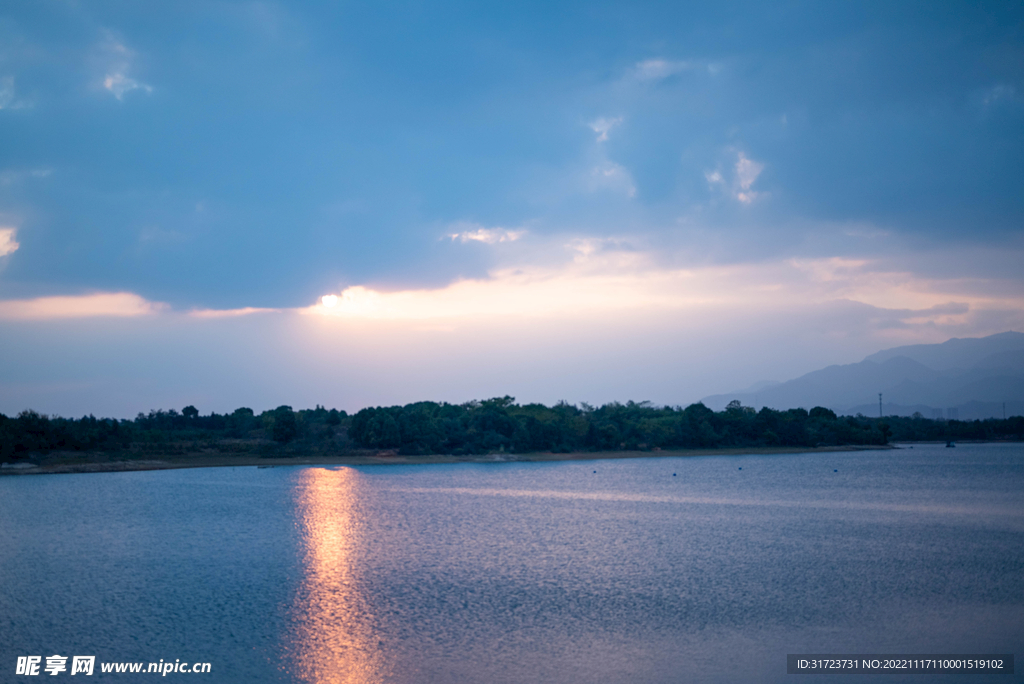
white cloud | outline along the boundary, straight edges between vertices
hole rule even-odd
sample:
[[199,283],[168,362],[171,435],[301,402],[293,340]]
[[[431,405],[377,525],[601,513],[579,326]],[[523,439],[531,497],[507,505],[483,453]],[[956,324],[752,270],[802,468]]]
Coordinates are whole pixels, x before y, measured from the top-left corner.
[[728,193],[736,200],[745,204],[749,204],[762,197],[767,196],[767,193],[752,190],[753,185],[764,169],[765,165],[747,158],[743,152],[737,152],[737,160],[733,167],[733,179],[731,184],[727,186],[727,182],[721,170],[705,171],[704,174],[709,186],[728,187]]
[[999,84],[987,90],[983,97],[983,104],[987,107],[1003,99],[1014,98],[1016,94],[1016,90],[1013,85]]
[[694,63],[687,61],[673,61],[662,59],[649,59],[636,64],[633,74],[636,79],[642,81],[655,81],[663,79],[680,72],[692,69],[696,66]]
[[183,315],[191,318],[208,319],[233,318],[255,314],[281,312],[283,309],[251,307],[232,309],[194,309],[176,313],[167,304],[149,301],[139,295],[129,292],[99,292],[85,295],[52,296],[15,300],[0,300],[0,320],[32,320],[77,319],[96,317],[114,317],[125,318],[160,314]]
[[623,192],[627,197],[632,198],[636,197],[637,190],[630,173],[624,166],[608,160],[604,161],[591,169],[591,191],[607,189]]
[[596,139],[597,142],[603,142],[608,140],[608,135],[611,129],[619,124],[623,122],[623,117],[607,118],[601,117],[587,125],[598,135]]
[[0,300],[0,319],[20,319],[25,320],[81,318],[102,316],[121,317],[131,317],[156,313],[166,308],[164,304],[150,302],[135,294],[127,292],[118,293],[96,293],[87,295],[57,296],[20,300]]
[[114,73],[105,75],[103,83],[104,88],[111,92],[119,100],[123,99],[124,95],[129,92],[140,89],[147,93],[152,93],[153,90],[151,86],[128,77],[121,73]]
[[102,79],[102,87],[115,96],[118,100],[122,100],[127,93],[138,90],[148,94],[153,92],[153,87],[129,75],[132,71],[136,56],[112,31],[105,31],[104,38],[100,47],[100,58],[104,75]]
[[31,103],[23,99],[19,99],[16,94],[14,76],[0,77],[0,110],[10,110],[23,109],[31,107]]
[[721,71],[721,64],[699,60],[670,60],[658,58],[637,62],[630,74],[635,80],[643,82],[656,82],[682,72],[689,71],[695,72],[704,71],[713,76]]
[[163,244],[183,242],[187,239],[187,235],[179,231],[163,229],[157,226],[147,226],[140,230],[138,239],[139,243],[159,243]]
[[208,319],[213,318],[231,318],[255,314],[268,313],[276,313],[281,311],[280,309],[270,308],[245,307],[236,309],[195,309],[188,312],[189,316],[196,318]]
[[468,223],[460,223],[450,226],[458,231],[447,235],[453,241],[457,240],[463,243],[472,242],[478,242],[489,244],[508,242],[513,242],[522,238],[528,232],[524,229],[510,230],[499,227],[487,228],[478,224]]
[[751,187],[763,170],[765,165],[748,159],[742,152],[739,152],[737,161],[735,167],[736,177],[739,189],[735,194],[736,198],[743,203],[750,203],[761,194],[751,191]]
[[8,186],[22,181],[26,179],[40,179],[45,178],[51,175],[54,170],[47,168],[38,168],[30,170],[23,170],[7,169],[0,172],[0,186]]
[[0,80],[0,109],[9,109],[14,101],[15,97],[13,77],[5,77]]
[[0,229],[0,258],[9,255],[17,251],[20,245],[15,239],[16,235],[16,228],[4,227]]

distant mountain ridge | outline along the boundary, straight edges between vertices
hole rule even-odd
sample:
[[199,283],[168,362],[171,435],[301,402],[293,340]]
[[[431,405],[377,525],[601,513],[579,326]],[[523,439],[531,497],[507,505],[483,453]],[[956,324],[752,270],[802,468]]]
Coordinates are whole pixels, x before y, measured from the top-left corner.
[[1004,406],[1007,415],[1024,415],[1024,334],[1010,331],[981,338],[954,338],[940,344],[901,346],[872,354],[859,363],[831,366],[779,384],[758,383],[746,391],[708,396],[702,401],[710,408],[718,411],[734,399],[758,409],[764,406],[776,409],[823,406],[844,414],[879,415],[878,393],[883,395],[882,413],[886,415],[910,415],[918,411],[926,417],[955,417],[963,420],[1003,416]]

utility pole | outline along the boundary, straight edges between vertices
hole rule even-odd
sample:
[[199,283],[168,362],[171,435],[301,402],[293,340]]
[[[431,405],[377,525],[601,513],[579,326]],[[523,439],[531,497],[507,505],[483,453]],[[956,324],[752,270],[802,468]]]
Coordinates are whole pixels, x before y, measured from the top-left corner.
[[882,409],[882,393],[879,393],[879,414],[880,420],[883,416]]
[[1002,404],[1003,412],[1003,419],[1006,420],[1006,415],[1005,400]]

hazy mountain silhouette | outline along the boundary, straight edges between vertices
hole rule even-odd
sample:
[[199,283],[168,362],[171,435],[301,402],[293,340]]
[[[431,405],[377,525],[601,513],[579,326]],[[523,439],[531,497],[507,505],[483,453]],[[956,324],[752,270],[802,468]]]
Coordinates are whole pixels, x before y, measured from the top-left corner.
[[777,409],[824,406],[845,414],[879,415],[878,392],[883,394],[882,412],[886,415],[909,415],[919,411],[926,417],[958,417],[962,419],[1002,417],[1004,402],[1007,415],[1024,415],[1024,333],[1006,332],[982,338],[951,339],[941,344],[901,346],[872,354],[859,363],[831,366],[780,384],[759,383],[743,391],[706,397],[703,401],[710,409],[719,410],[733,400],[758,408],[765,406]]

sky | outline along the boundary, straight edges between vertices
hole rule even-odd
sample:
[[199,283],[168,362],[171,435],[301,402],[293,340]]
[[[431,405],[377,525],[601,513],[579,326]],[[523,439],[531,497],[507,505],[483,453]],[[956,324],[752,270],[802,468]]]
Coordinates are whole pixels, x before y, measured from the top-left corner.
[[1024,7],[1018,2],[542,2],[154,2],[38,0],[0,7],[0,412],[120,416],[193,404],[202,412],[321,405],[346,409],[429,400],[460,402],[510,394],[522,403],[641,401],[677,406],[769,379],[782,381],[830,364],[855,362],[882,348],[1024,329]]

